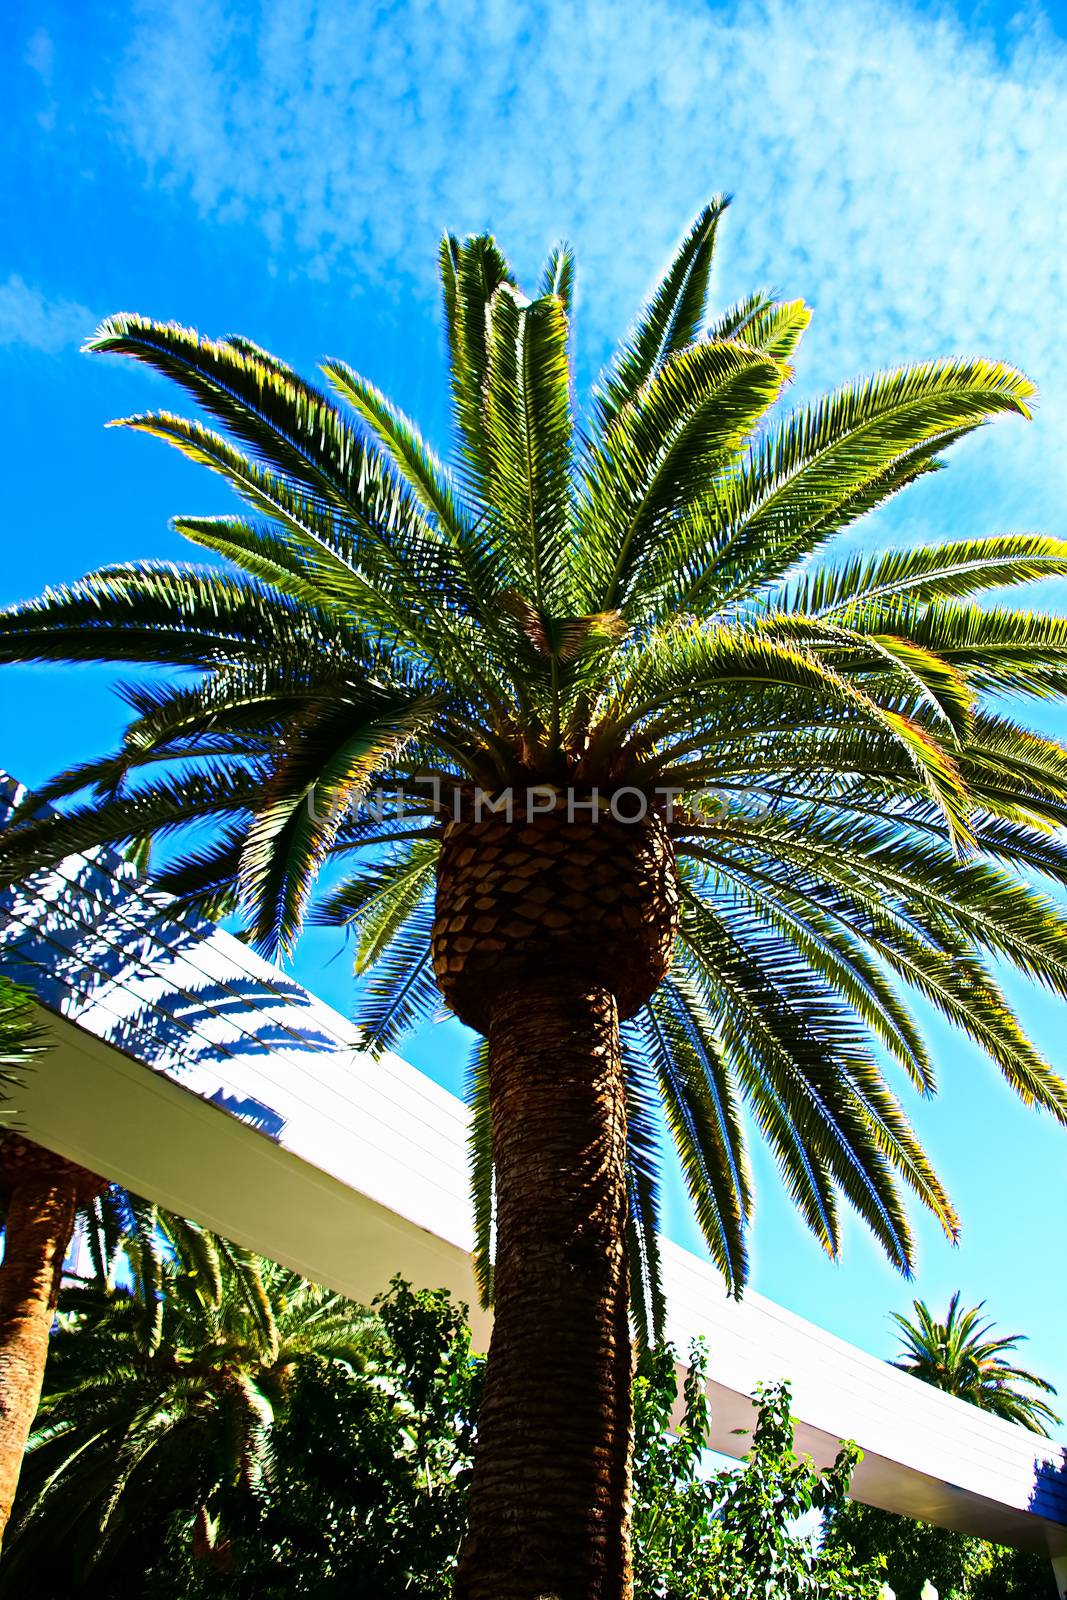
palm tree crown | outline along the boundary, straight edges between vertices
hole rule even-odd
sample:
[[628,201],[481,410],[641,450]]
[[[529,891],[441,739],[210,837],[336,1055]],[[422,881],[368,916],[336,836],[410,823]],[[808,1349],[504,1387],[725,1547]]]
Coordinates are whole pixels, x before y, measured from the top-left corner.
[[[101,570],[0,617],[0,648],[7,660],[129,663],[167,670],[121,688],[132,715],[120,750],[63,774],[38,793],[2,846],[9,878],[81,849],[208,829],[158,875],[181,904],[213,915],[239,910],[257,947],[272,955],[292,948],[323,868],[336,876],[315,915],[354,934],[366,1043],[384,1048],[440,1004],[431,948],[436,874],[458,807],[479,793],[567,792],[602,811],[649,808],[668,837],[676,889],[673,970],[622,1029],[628,1103],[630,1244],[644,1282],[638,1317],[657,1322],[655,1098],[660,1095],[709,1248],[734,1290],[744,1283],[751,1198],[743,1112],[771,1146],[797,1208],[828,1252],[837,1252],[841,1201],[853,1205],[903,1271],[913,1255],[901,1183],[955,1236],[958,1220],[889,1083],[890,1068],[928,1094],[934,1069],[905,995],[918,994],[980,1044],[1021,1097],[1067,1122],[1067,1090],[1023,1033],[993,975],[1004,960],[1067,997],[1067,921],[1017,868],[1067,882],[1067,751],[993,708],[997,696],[1052,698],[1067,689],[1067,620],[988,602],[985,592],[1067,572],[1067,542],[1020,533],[821,561],[833,537],[941,463],[947,447],[1001,412],[1027,416],[1033,385],[1012,368],[980,359],[940,360],[868,378],[776,419],[809,310],[759,294],[707,321],[708,279],[724,200],[702,212],[586,408],[577,411],[568,362],[575,267],[566,247],[553,252],[533,299],[523,294],[492,237],[446,238],[440,254],[457,450],[451,471],[377,388],[340,360],[323,367],[335,400],[245,338],[215,339],[125,313],[105,321],[88,348],[133,356],[178,383],[206,418],[193,422],[165,410],[123,419],[222,474],[244,502],[234,515],[178,518],[178,530],[224,564],[139,563]],[[473,1170],[486,1287],[493,1165],[485,1048],[473,1060]],[[532,918],[582,918],[580,861],[571,905],[545,904],[533,879],[515,879],[515,904]],[[478,955],[476,921],[453,943]],[[372,792],[404,808],[359,807]]]
[[959,1291],[952,1295],[945,1319],[937,1319],[922,1300],[914,1300],[914,1319],[894,1312],[893,1318],[901,1332],[902,1355],[892,1364],[925,1382],[993,1414],[1046,1436],[1061,1421],[1039,1394],[1055,1395],[1056,1389],[1045,1380],[1024,1369],[1014,1366],[1006,1358],[1026,1336],[1018,1334],[994,1337],[992,1321],[981,1321],[985,1302],[969,1309],[961,1308]]

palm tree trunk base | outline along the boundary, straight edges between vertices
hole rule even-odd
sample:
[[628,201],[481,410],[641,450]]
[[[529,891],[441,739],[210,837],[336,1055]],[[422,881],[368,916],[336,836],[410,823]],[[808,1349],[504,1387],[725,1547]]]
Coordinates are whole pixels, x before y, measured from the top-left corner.
[[630,1453],[632,1440],[631,1373],[626,1235],[626,1111],[615,998],[605,989],[574,990],[543,980],[512,989],[494,1002],[489,1065],[497,1202],[494,1320],[472,1487],[470,1526],[455,1590],[456,1600],[627,1600],[632,1592],[629,1546]]

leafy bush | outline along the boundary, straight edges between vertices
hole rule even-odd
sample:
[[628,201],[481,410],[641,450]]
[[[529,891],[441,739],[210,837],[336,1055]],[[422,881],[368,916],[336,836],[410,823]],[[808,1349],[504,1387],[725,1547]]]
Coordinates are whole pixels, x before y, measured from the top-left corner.
[[1058,1600],[1049,1560],[1035,1554],[994,1545],[987,1541],[851,1502],[839,1508],[828,1523],[826,1545],[846,1558],[862,1560],[880,1552],[886,1561],[886,1578],[898,1600],[919,1600],[924,1582],[933,1583],[940,1600]]
[[[0,1573],[0,1600],[32,1592],[41,1600],[322,1600],[365,1593],[379,1600],[447,1600],[464,1527],[483,1363],[472,1354],[464,1310],[443,1292],[416,1292],[398,1279],[370,1312],[229,1246],[217,1256],[191,1225],[171,1236],[169,1257],[127,1291],[104,1282],[66,1292],[48,1370],[45,1395]],[[740,1469],[710,1471],[706,1353],[693,1349],[679,1402],[675,1351],[665,1346],[644,1356],[635,1383],[634,1539],[636,1600],[876,1600],[887,1577],[899,1600],[919,1600],[924,1580],[933,1579],[942,1600],[1047,1600],[1050,1576],[1040,1561],[846,1502],[858,1452],[849,1444],[825,1472],[795,1453],[788,1386],[761,1389],[748,1454]]]
[[784,1383],[761,1387],[750,1449],[740,1470],[704,1471],[710,1421],[706,1392],[707,1356],[699,1346],[692,1350],[683,1390],[683,1421],[674,1436],[667,1433],[677,1398],[674,1351],[667,1346],[645,1358],[635,1386],[636,1445],[634,1478],[635,1592],[638,1600],[835,1600],[877,1600],[884,1574],[877,1557],[854,1558],[848,1550],[822,1548],[815,1527],[806,1534],[796,1525],[804,1519],[835,1515],[843,1507],[859,1454],[853,1445],[844,1445],[833,1466],[823,1472],[795,1453],[789,1389]]
[[156,1600],[282,1600],[367,1594],[378,1600],[446,1600],[463,1530],[482,1362],[472,1356],[464,1315],[443,1292],[417,1292],[397,1279],[376,1308],[386,1336],[380,1360],[363,1373],[318,1358],[302,1364],[295,1374],[283,1427],[278,1430],[269,1492],[252,1499],[235,1486],[218,1498],[218,1523],[228,1531],[225,1561],[206,1561],[189,1515],[172,1518],[163,1559],[147,1575],[146,1592]]

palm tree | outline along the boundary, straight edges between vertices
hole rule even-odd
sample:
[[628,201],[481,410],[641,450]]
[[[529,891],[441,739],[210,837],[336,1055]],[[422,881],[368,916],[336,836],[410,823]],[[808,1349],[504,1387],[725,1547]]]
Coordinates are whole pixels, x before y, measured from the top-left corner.
[[1047,1437],[1050,1425],[1058,1425],[1062,1419],[1037,1395],[1026,1393],[1027,1388],[1055,1396],[1055,1388],[1039,1376],[1015,1366],[1006,1359],[1026,1337],[1019,1334],[993,1337],[994,1323],[981,1320],[985,1302],[966,1310],[961,1309],[959,1290],[951,1298],[945,1320],[938,1320],[921,1299],[913,1301],[914,1319],[893,1312],[893,1318],[901,1332],[902,1354],[892,1364],[929,1384],[1008,1421],[1015,1422]]
[[333,874],[317,916],[354,934],[366,1045],[380,1050],[443,1002],[482,1036],[471,1070],[472,1168],[482,1287],[496,1308],[459,1595],[468,1600],[616,1600],[629,1594],[630,1285],[638,1334],[662,1319],[656,1255],[657,1095],[665,1110],[709,1249],[734,1293],[744,1285],[751,1195],[742,1107],[771,1146],[796,1207],[829,1253],[838,1251],[840,1204],[851,1204],[902,1270],[913,1254],[902,1185],[955,1237],[958,1219],[886,1077],[887,1064],[928,1094],[935,1072],[905,996],[915,991],[985,1049],[1021,1098],[1067,1122],[1067,1089],[1026,1037],[992,971],[1003,959],[1067,995],[1067,921],[1023,873],[1067,881],[1067,750],[993,708],[997,696],[1061,697],[1067,685],[1067,620],[989,603],[985,592],[1067,572],[1067,542],[1014,534],[814,562],[833,537],[941,463],[945,448],[999,413],[1027,414],[1031,382],[989,360],[939,360],[863,380],[775,421],[809,310],[757,294],[706,323],[709,275],[724,200],[698,218],[585,409],[576,415],[569,368],[574,262],[561,246],[527,299],[491,236],[445,239],[440,253],[457,452],[451,472],[385,396],[340,360],[324,365],[337,401],[243,337],[218,340],[127,313],[104,322],[88,348],[133,356],[179,384],[208,420],[157,412],[124,419],[222,474],[245,502],[240,513],[178,519],[180,532],[224,565],[133,564],[97,572],[0,616],[0,649],[7,660],[136,663],[166,670],[122,690],[132,715],[120,750],[60,775],[37,794],[0,847],[9,879],[83,849],[200,833],[187,852],[157,859],[157,883],[200,912],[240,911],[259,950],[280,957],[293,947],[323,868]]
[[21,1592],[20,1583],[53,1564],[58,1534],[66,1545],[68,1564],[86,1578],[112,1555],[122,1564],[126,1544],[148,1525],[157,1531],[172,1510],[189,1515],[188,1536],[195,1556],[215,1569],[228,1570],[230,1548],[214,1502],[233,1486],[254,1497],[270,1477],[274,1425],[298,1366],[314,1358],[361,1369],[381,1339],[374,1320],[340,1296],[164,1212],[157,1213],[157,1233],[164,1245],[150,1283],[137,1273],[126,1287],[99,1277],[64,1289],[45,1391],[32,1435],[4,1573],[4,1592]]
[[[0,1218],[5,1246],[0,1274],[0,1538],[6,1530],[45,1375],[64,1262],[77,1231],[81,1230],[93,1269],[102,1283],[113,1284],[120,1269],[136,1275],[144,1303],[158,1304],[161,1214],[156,1206],[100,1178],[15,1132],[0,1135]],[[0,975],[0,1081],[16,1101],[25,1071],[47,1047],[44,1033],[37,1023],[32,993]],[[193,1225],[172,1217],[167,1227],[181,1241]]]
[[[104,1186],[97,1177],[14,1132],[0,1134],[0,1206],[3,1212],[4,1252],[0,1275],[0,1540],[6,1530],[27,1442],[41,1392],[63,1263],[70,1243],[79,1206],[92,1203]],[[0,1079],[8,1088],[21,1086],[22,1073],[45,1048],[43,1035],[37,1024],[32,996],[6,977],[0,975]]]

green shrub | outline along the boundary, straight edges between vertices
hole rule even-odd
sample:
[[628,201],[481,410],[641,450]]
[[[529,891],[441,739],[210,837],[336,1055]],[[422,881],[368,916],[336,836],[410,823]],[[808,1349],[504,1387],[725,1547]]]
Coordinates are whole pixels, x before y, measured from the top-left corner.
[[929,1581],[938,1591],[939,1600],[1058,1600],[1049,1560],[1033,1553],[1010,1549],[923,1522],[855,1503],[848,1503],[837,1509],[827,1526],[826,1547],[861,1561],[881,1552],[886,1562],[886,1578],[898,1600],[920,1600],[923,1583]]
[[877,1557],[854,1558],[848,1550],[823,1548],[817,1535],[820,1517],[833,1517],[843,1507],[859,1454],[853,1445],[844,1445],[832,1467],[822,1472],[795,1451],[788,1385],[766,1385],[757,1393],[758,1409],[750,1446],[742,1468],[705,1472],[710,1419],[705,1390],[708,1357],[699,1346],[691,1351],[683,1392],[683,1421],[673,1436],[667,1432],[677,1395],[674,1352],[667,1346],[644,1359],[635,1386],[636,1449],[634,1478],[635,1592],[638,1600],[827,1600],[876,1600],[885,1574]]

